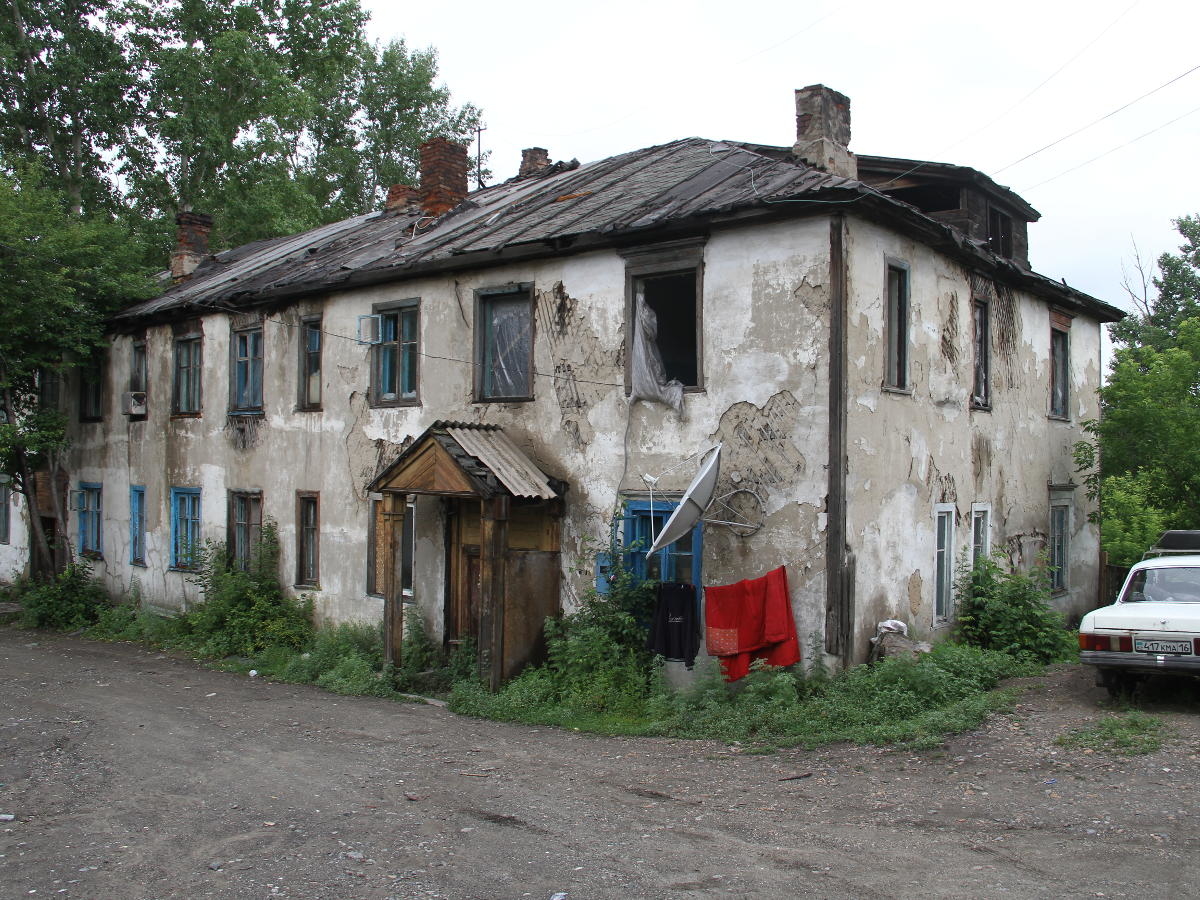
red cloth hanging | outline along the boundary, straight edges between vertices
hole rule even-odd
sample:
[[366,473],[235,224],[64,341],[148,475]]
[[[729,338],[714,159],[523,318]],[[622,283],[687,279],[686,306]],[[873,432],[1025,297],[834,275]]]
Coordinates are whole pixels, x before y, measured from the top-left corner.
[[771,666],[790,666],[800,661],[801,656],[789,598],[785,568],[781,566],[760,578],[744,580],[735,584],[705,588],[706,647],[709,654],[719,658],[727,681],[735,681],[748,674],[752,660],[761,659]]

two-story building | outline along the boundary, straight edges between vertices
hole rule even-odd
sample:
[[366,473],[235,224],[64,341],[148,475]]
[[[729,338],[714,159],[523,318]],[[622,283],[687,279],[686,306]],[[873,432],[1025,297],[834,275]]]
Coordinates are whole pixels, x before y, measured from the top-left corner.
[[528,150],[517,178],[468,193],[466,148],[435,139],[422,148],[422,186],[393,188],[385,209],[307,232],[208,255],[204,216],[182,214],[171,287],[115,317],[100,407],[76,411],[71,466],[72,537],[113,591],[171,610],[196,602],[190,549],[205,540],[227,541],[234,561],[244,559],[266,517],[278,522],[286,581],[315,598],[319,619],[385,621],[394,636],[409,615],[449,642],[475,634],[509,674],[525,659],[546,614],[576,608],[596,582],[595,552],[606,545],[615,519],[623,542],[651,535],[696,470],[695,454],[723,444],[718,497],[731,498],[748,527],[704,524],[651,560],[630,556],[648,575],[700,585],[726,584],[785,565],[801,642],[857,662],[880,619],[901,618],[920,636],[936,637],[953,622],[955,567],[997,549],[1019,566],[1047,553],[1059,606],[1073,615],[1096,605],[1098,545],[1091,504],[1073,476],[1072,447],[1097,411],[1102,326],[1121,311],[1029,269],[1027,225],[1039,216],[1022,198],[968,167],[851,154],[847,98],[818,85],[796,92],[798,134],[793,148],[689,138],[587,164],[551,162],[544,150]]

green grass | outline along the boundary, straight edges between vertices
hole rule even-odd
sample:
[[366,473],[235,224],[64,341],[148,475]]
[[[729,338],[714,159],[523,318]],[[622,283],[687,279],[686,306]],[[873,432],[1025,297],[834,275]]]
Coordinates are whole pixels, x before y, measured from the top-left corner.
[[1084,749],[1124,756],[1144,755],[1155,752],[1162,747],[1165,724],[1158,718],[1134,710],[1125,713],[1113,714],[1059,737],[1055,743],[1070,749]]

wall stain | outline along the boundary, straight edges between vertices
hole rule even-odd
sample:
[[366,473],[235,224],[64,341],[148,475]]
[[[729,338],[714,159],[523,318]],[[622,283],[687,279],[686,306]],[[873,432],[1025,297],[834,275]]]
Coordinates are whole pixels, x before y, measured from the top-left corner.
[[623,345],[614,348],[605,346],[588,318],[580,313],[578,300],[570,296],[560,280],[549,289],[535,292],[538,333],[544,337],[549,356],[549,366],[540,361],[537,370],[553,372],[552,381],[560,413],[560,424],[567,441],[576,451],[583,451],[595,436],[587,413],[609,395],[613,387],[624,384]]
[[951,366],[956,366],[958,362],[959,314],[959,306],[957,292],[951,291],[946,296],[949,306],[941,334],[940,347],[942,355]]

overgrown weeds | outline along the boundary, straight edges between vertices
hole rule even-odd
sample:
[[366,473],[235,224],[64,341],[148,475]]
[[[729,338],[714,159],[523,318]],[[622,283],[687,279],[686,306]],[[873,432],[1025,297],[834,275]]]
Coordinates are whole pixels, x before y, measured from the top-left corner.
[[20,623],[23,627],[45,628],[63,631],[73,631],[93,625],[109,605],[107,595],[100,581],[92,576],[90,565],[85,558],[69,565],[52,579],[43,581],[23,578],[7,589],[8,597],[22,604],[23,610]]
[[997,650],[1043,663],[1071,661],[1077,658],[1077,641],[1066,628],[1063,615],[1051,606],[1050,569],[1041,562],[1028,572],[1006,570],[997,556],[980,558],[972,568],[961,567],[955,584],[957,600],[957,635],[967,644],[985,649]]
[[1059,737],[1056,742],[1061,746],[1073,749],[1085,749],[1125,756],[1144,755],[1161,749],[1164,726],[1161,719],[1133,710],[1122,714],[1111,715]]

